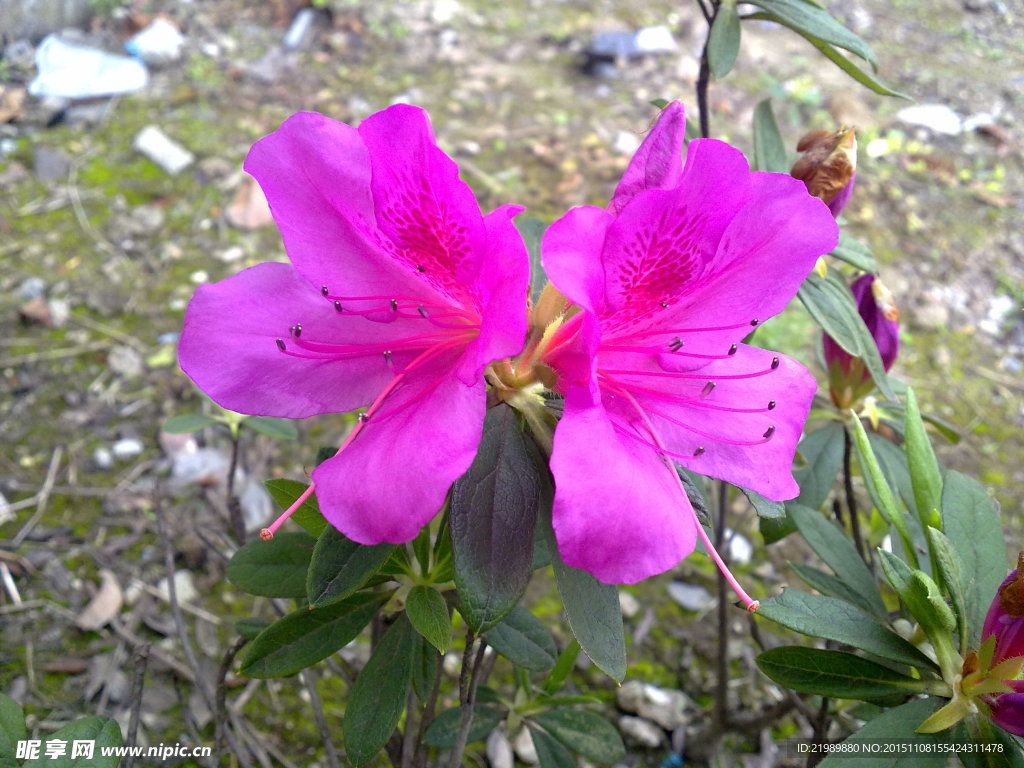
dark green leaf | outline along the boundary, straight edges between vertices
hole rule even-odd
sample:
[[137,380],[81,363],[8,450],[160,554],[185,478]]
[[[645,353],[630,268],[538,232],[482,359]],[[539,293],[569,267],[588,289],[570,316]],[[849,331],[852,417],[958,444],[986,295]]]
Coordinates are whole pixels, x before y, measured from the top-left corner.
[[777,502],[771,501],[753,491],[740,489],[754,508],[758,516],[762,518],[779,519],[786,517],[785,505],[781,502]]
[[842,281],[841,276],[822,278],[813,271],[804,281],[798,292],[798,296],[811,315],[827,333],[848,353],[862,359],[876,385],[887,398],[896,399],[887,379],[876,344],[859,313],[849,288]]
[[807,434],[798,445],[797,450],[808,464],[794,471],[794,477],[800,488],[800,493],[794,502],[811,509],[819,510],[831,491],[842,464],[844,440],[844,428],[840,423],[831,422],[821,428]]
[[[22,764],[22,768],[117,768],[120,762],[120,757],[115,755],[103,756],[103,748],[117,748],[123,745],[120,728],[116,721],[103,717],[88,717],[71,723],[45,738],[38,758],[27,760]],[[71,758],[73,741],[95,741],[92,758],[79,757]],[[58,740],[66,742],[66,750],[63,756],[52,758],[46,756],[45,743]]]
[[390,543],[371,546],[362,545],[350,540],[333,527],[327,527],[318,539],[311,559],[306,586],[308,600],[312,606],[320,606],[347,597],[362,587],[381,567],[396,547]]
[[259,416],[254,416],[246,419],[243,423],[248,428],[274,439],[291,440],[298,438],[298,430],[290,420]]
[[866,272],[877,272],[878,266],[869,248],[857,240],[841,232],[838,243],[831,255],[850,264],[859,269]]
[[421,634],[416,633],[413,647],[411,680],[415,693],[421,701],[427,701],[439,670],[441,658],[437,650]]
[[14,758],[16,754],[17,741],[26,739],[26,730],[24,722],[24,714],[21,705],[11,698],[0,692],[0,758]]
[[827,58],[838,66],[856,81],[873,91],[882,95],[892,96],[908,100],[913,100],[908,96],[900,92],[893,90],[872,74],[861,67],[855,62],[828,43],[812,35],[804,34],[805,38]]
[[[301,506],[293,512],[290,518],[310,534],[315,537],[319,537],[325,528],[329,525],[321,513],[314,493],[307,497]],[[283,510],[289,508],[302,494],[308,488],[309,484],[289,479],[272,479],[264,482],[265,486],[276,504]]]
[[430,564],[431,554],[431,535],[430,526],[428,525],[423,527],[412,542],[412,549],[421,574],[426,574]]
[[739,51],[741,34],[739,17],[736,7],[736,0],[723,0],[717,11],[707,42],[707,52],[708,62],[712,76],[716,79],[723,79],[733,67]]
[[939,466],[924,426],[913,390],[908,388],[906,396],[906,407],[904,425],[905,440],[904,447],[908,462],[915,502],[923,528],[932,523],[932,513],[938,514],[942,490],[942,479]]
[[271,678],[291,675],[326,658],[355,638],[389,597],[388,593],[362,593],[320,608],[302,608],[276,621],[253,640],[247,649],[240,670],[243,674],[256,678]]
[[573,638],[559,655],[554,667],[543,683],[541,687],[544,692],[550,695],[557,693],[562,687],[574,668],[575,662],[581,649],[579,642]]
[[212,424],[216,423],[214,419],[206,415],[195,413],[174,416],[167,420],[162,427],[162,431],[169,433],[187,433],[194,432]]
[[357,766],[366,763],[383,748],[394,731],[402,714],[411,680],[413,647],[415,634],[405,614],[401,614],[381,639],[351,689],[344,717],[344,738],[347,755],[350,761]]
[[858,606],[877,618],[884,618],[884,613],[880,613],[876,604],[863,594],[855,590],[842,579],[808,565],[797,563],[790,563],[790,565],[800,578],[812,588],[823,594],[840,599]]
[[932,579],[922,571],[910,567],[900,558],[883,550],[879,550],[880,560],[883,572],[887,579],[915,619],[919,622],[926,633],[933,638],[940,634],[945,635],[956,627],[955,619],[949,607],[945,602],[938,587]]
[[756,657],[757,667],[777,684],[799,691],[838,698],[857,699],[881,697],[904,692],[922,691],[922,681],[901,674],[879,664],[847,652],[792,646],[782,646],[765,652]]
[[757,104],[753,117],[753,134],[755,166],[756,170],[780,173],[788,173],[789,169],[786,148],[773,113],[770,99],[765,99]]
[[878,60],[865,41],[842,25],[826,11],[801,0],[750,0],[753,4],[762,8],[779,23],[805,36],[811,36],[854,53],[875,66]]
[[617,682],[621,682],[626,672],[625,638],[621,611],[618,598],[618,590],[615,586],[602,583],[586,572],[566,565],[560,558],[549,519],[543,522],[558,588],[572,632],[584,651],[596,666]]
[[557,650],[548,630],[532,613],[520,606],[515,606],[501,622],[483,634],[486,640],[497,651],[519,667],[533,671],[545,672],[553,668],[556,660]]
[[258,617],[246,617],[235,622],[235,626],[236,630],[240,636],[248,640],[253,640],[272,624],[269,620]]
[[[424,735],[424,741],[429,745],[443,749],[451,749],[455,745],[460,724],[461,716],[461,709],[456,707],[444,711],[431,722]],[[504,718],[504,713],[499,707],[488,704],[477,703],[474,707],[467,743],[484,740],[490,732],[499,725]]]
[[970,635],[968,607],[963,590],[963,566],[959,555],[953,543],[940,531],[929,526],[926,530],[930,550],[933,554],[936,567],[936,578],[949,596],[957,623],[957,631],[961,639],[961,652],[967,654]]
[[545,463],[535,443],[522,430],[515,410],[503,403],[488,410],[478,452],[469,470],[452,487],[449,521],[454,561],[454,577],[459,598],[459,609],[473,631],[485,631],[496,624],[518,603],[530,579],[537,513],[541,498],[542,472]]
[[692,507],[698,518],[705,527],[710,526],[711,517],[704,494],[704,477],[677,465],[676,469]]
[[547,281],[546,275],[542,266],[540,245],[544,233],[548,225],[540,219],[530,216],[520,216],[513,220],[526,246],[530,261],[531,287],[530,294],[532,303],[536,303]]
[[972,751],[962,750],[957,754],[965,768],[1024,768],[1024,747],[1020,739],[995,726],[983,716],[960,722],[951,732],[950,740],[962,743],[971,743],[979,745],[978,749]]
[[530,732],[537,755],[540,768],[577,768],[576,761],[560,742],[539,727],[531,727]]
[[[871,720],[843,742],[850,744],[864,743],[885,744],[903,744],[918,743],[924,745],[940,743],[945,740],[944,734],[917,734],[914,730],[938,708],[938,700],[933,698],[913,700],[884,712]],[[844,753],[834,752],[819,764],[817,768],[939,768],[950,765],[944,753],[933,757],[925,753],[900,753],[884,755],[865,759],[866,750]]]
[[451,638],[452,625],[445,598],[435,589],[420,584],[411,588],[406,601],[406,608],[412,627],[442,653],[446,651]]
[[934,663],[914,646],[861,609],[845,601],[826,596],[810,594],[794,588],[786,588],[782,595],[761,601],[757,614],[803,634],[833,640],[890,660],[917,667],[934,668]]
[[758,518],[759,530],[767,546],[783,539],[796,531],[795,525],[789,516],[777,519],[769,518]]
[[997,505],[978,482],[960,473],[950,470],[945,475],[941,505],[945,534],[956,547],[963,565],[962,576],[965,601],[968,607],[971,647],[977,647],[982,622],[1000,584],[1009,572],[1006,563],[1004,540]]
[[300,598],[305,596],[306,574],[317,540],[305,532],[286,532],[277,534],[269,542],[259,539],[249,542],[236,551],[227,565],[227,577],[233,585],[251,594],[270,597]]
[[602,763],[613,763],[625,759],[625,748],[616,728],[604,718],[590,711],[580,709],[560,708],[537,714],[533,719],[565,746],[586,758]]
[[896,491],[906,507],[916,517],[916,508],[906,454],[901,448],[878,432],[867,432],[868,441],[890,488]]
[[886,611],[875,578],[855,549],[849,538],[834,524],[818,513],[796,504],[788,504],[786,510],[813,551],[830,567],[837,576],[858,593],[863,595],[870,606],[869,612],[877,616],[886,616]]

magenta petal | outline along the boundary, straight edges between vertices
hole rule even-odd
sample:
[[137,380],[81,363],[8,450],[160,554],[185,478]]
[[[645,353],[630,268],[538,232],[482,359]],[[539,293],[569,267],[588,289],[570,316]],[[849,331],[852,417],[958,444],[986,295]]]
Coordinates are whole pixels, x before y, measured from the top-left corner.
[[351,444],[336,456],[322,463],[313,473],[318,501],[328,521],[347,536],[362,544],[399,543],[411,540],[442,508],[450,485],[467,470],[475,455],[482,429],[486,395],[483,380],[468,387],[450,372],[451,360],[416,371],[416,377],[387,397]]
[[319,291],[289,265],[265,262],[215,284],[200,285],[187,309],[179,349],[180,366],[206,394],[227,409],[249,414],[298,418],[324,413],[341,412],[367,405],[394,375],[379,351],[343,359],[313,360],[289,355],[280,350],[275,340],[280,338],[290,351],[293,347],[288,328],[302,322],[304,341],[321,340],[337,345],[352,345],[354,354],[401,334],[401,324],[374,324],[361,317],[339,316]]
[[593,404],[587,389],[574,387],[567,392],[564,415],[556,430],[551,466],[557,484],[552,517],[560,553],[566,564],[585,570],[605,583],[633,583],[673,567],[693,550],[696,533],[690,504],[673,479],[671,470],[652,450],[616,432],[613,422],[600,404]]
[[994,701],[990,702],[993,722],[1007,732],[1020,736],[1024,736],[1024,693],[1004,693],[996,697]]
[[542,239],[542,263],[549,279],[570,301],[592,312],[602,312],[605,302],[605,276],[599,255],[603,250],[606,233],[615,217],[603,209],[591,206],[572,208],[547,228]]
[[608,207],[611,212],[617,214],[638,193],[647,189],[667,189],[675,186],[679,179],[682,168],[682,151],[685,134],[685,112],[681,102],[673,101],[664,107],[656,122],[631,160],[621,180],[617,186]]

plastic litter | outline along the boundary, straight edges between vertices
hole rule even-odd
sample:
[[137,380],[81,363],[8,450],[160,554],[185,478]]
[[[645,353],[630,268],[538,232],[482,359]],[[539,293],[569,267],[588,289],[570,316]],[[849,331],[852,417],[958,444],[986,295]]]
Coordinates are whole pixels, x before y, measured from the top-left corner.
[[125,43],[125,49],[131,54],[140,58],[147,64],[151,66],[158,66],[172,63],[180,59],[182,55],[185,39],[177,27],[167,19],[157,18]]
[[175,175],[190,165],[195,159],[193,154],[179,144],[168,137],[156,126],[150,125],[142,129],[136,136],[133,142],[134,148],[158,165],[169,174]]
[[36,52],[37,77],[29,84],[29,93],[37,97],[52,97],[79,99],[113,95],[135,91],[144,87],[148,81],[148,72],[142,63],[129,57],[110,54],[97,49],[70,44],[51,34],[43,40]]

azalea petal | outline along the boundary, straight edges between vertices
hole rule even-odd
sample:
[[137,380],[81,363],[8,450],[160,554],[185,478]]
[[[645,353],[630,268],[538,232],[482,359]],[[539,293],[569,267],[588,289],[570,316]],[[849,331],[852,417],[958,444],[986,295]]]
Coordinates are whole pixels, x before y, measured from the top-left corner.
[[605,275],[599,256],[603,249],[607,230],[614,220],[614,216],[603,209],[593,206],[571,208],[567,213],[548,227],[542,238],[542,263],[549,280],[572,302],[592,312],[603,312]]
[[354,128],[315,113],[297,113],[284,122],[278,130],[255,143],[245,160],[244,169],[256,178],[265,193],[289,256],[296,269],[314,285],[328,285],[334,294],[358,296],[407,293],[418,287],[411,271],[400,267],[388,254],[376,227],[371,188],[370,155]]
[[1018,736],[1024,736],[1024,693],[1005,693],[997,696],[991,704],[992,719],[1001,729]]
[[682,171],[682,151],[684,142],[686,121],[683,105],[676,100],[664,107],[654,125],[631,160],[613,195],[608,207],[610,211],[616,214],[638,193],[647,189],[667,189],[676,186]]
[[[691,470],[741,486],[776,501],[792,498],[800,493],[790,470],[795,452],[817,385],[815,379],[797,360],[772,352],[741,344],[733,355],[709,362],[698,370],[667,371],[652,358],[631,361],[634,373],[612,373],[619,387],[629,392],[643,408],[676,460]],[[629,421],[637,421],[635,410],[628,402],[618,402],[608,408]],[[599,370],[625,371],[623,355],[615,359],[603,354]]]
[[358,130],[367,147],[373,168],[372,188],[378,226],[396,247],[392,255],[448,297],[466,299],[469,295],[468,288],[477,278],[486,248],[486,238],[482,214],[472,190],[460,178],[456,163],[437,147],[427,114],[420,107],[398,104],[371,116],[361,123]]
[[454,361],[438,359],[435,365],[428,365],[381,403],[376,415],[370,417],[360,433],[341,453],[319,465],[312,475],[319,503],[327,519],[348,537],[363,544],[410,541],[442,507],[450,485],[466,471],[474,458],[482,431],[486,394],[483,380],[468,387],[450,372]]
[[[288,264],[263,263],[217,283],[200,285],[187,308],[178,354],[182,368],[204,392],[225,408],[248,414],[300,418],[316,414],[342,412],[366,405],[395,375],[377,346],[406,335],[424,334],[423,325],[412,322],[375,323],[359,316],[339,315],[317,289]],[[289,350],[300,353],[289,334],[289,327],[301,322],[303,341],[321,341],[340,346],[351,345],[353,351],[327,359],[307,359],[282,352],[275,341],[280,338]]]
[[585,570],[605,583],[633,583],[673,567],[694,549],[696,528],[689,502],[670,475],[673,471],[652,450],[618,433],[602,405],[593,403],[587,388],[573,387],[566,395],[564,415],[556,430],[551,465],[556,485],[552,516],[560,554],[568,565]]

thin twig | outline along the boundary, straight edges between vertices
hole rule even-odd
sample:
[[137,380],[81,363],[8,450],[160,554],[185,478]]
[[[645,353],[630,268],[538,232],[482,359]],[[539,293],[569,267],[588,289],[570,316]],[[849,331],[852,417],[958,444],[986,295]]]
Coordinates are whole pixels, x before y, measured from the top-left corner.
[[460,698],[460,723],[455,743],[452,749],[449,761],[449,768],[459,768],[466,746],[473,716],[473,700],[475,696],[475,687],[473,683],[474,672],[478,669],[483,649],[485,645],[481,637],[479,641],[480,651],[474,659],[473,654],[473,648],[477,639],[472,630],[467,629],[466,637],[459,682]]
[[846,505],[850,522],[852,537],[858,553],[863,561],[870,565],[869,560],[862,537],[855,493],[853,488],[851,467],[852,451],[852,442],[848,431],[844,428],[843,476]]
[[310,697],[316,724],[326,751],[329,768],[340,768],[339,758],[331,737],[330,731],[327,724],[322,704],[316,685],[316,681],[311,670],[307,668],[300,673],[300,678]]
[[224,744],[225,726],[227,720],[226,703],[227,691],[226,678],[235,657],[242,647],[248,642],[246,638],[240,636],[224,655],[218,670],[216,692],[216,704],[213,712],[215,729],[214,764],[219,765]]
[[237,431],[231,434],[232,444],[231,456],[226,485],[226,501],[229,512],[231,526],[237,543],[241,545],[245,543],[246,533],[245,525],[240,502],[235,493],[235,476],[240,454],[240,435]]
[[97,340],[72,347],[32,352],[20,355],[0,359],[0,367],[8,367],[37,362],[55,360],[69,357],[73,357],[90,352],[98,351],[110,347],[112,343],[110,340]]
[[401,747],[401,768],[412,768],[416,746],[413,735],[416,731],[414,725],[414,716],[417,710],[417,698],[414,687],[410,686],[407,693],[406,710],[406,718]]
[[[719,568],[717,575],[717,639],[719,651],[716,657],[716,684],[714,704],[714,719],[720,728],[724,729],[728,721],[729,714],[728,707],[728,618],[729,604],[727,600],[727,583],[724,575]],[[725,537],[725,525],[727,509],[728,487],[724,481],[720,481],[718,487],[718,508],[715,523],[715,545],[724,563],[728,565],[729,552],[723,545]]]
[[[135,647],[132,656],[133,678],[131,694],[132,706],[127,735],[127,743],[133,746],[137,744],[137,738],[143,694],[143,685],[149,656],[150,646],[147,642],[146,644]],[[127,756],[125,768],[133,768],[136,755],[132,753]]]
[[417,746],[414,761],[414,768],[426,768],[427,754],[427,746],[424,739],[426,730],[433,720],[440,689],[441,675],[439,668],[440,657],[436,657],[433,684],[420,720],[417,736]]
[[36,511],[16,535],[12,541],[12,549],[16,549],[23,541],[44,514],[56,479],[57,472],[64,450],[64,446],[58,446],[54,449],[43,485],[39,492]]

